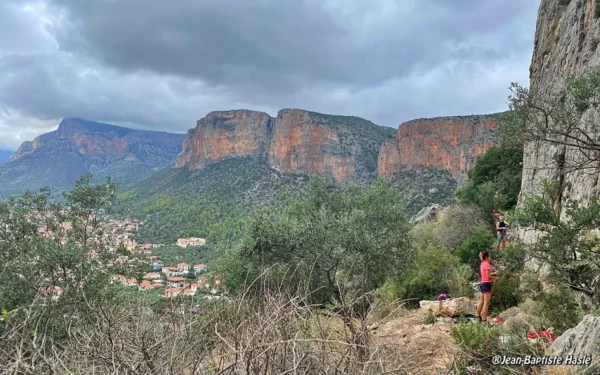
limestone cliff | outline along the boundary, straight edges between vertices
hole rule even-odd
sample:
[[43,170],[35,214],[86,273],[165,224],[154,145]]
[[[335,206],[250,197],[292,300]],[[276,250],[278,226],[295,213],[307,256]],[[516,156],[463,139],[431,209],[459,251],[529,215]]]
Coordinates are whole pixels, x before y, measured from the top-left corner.
[[330,176],[339,182],[361,182],[377,176],[377,157],[380,148],[387,138],[393,134],[393,129],[376,125],[368,121],[356,117],[327,115],[295,109],[284,109],[279,112],[275,119],[264,113],[244,110],[213,112],[198,122],[196,128],[188,132],[181,152],[175,166],[180,168],[185,166],[191,170],[199,170],[211,163],[234,157],[246,156],[253,157],[264,157],[271,168],[282,173],[302,174],[312,176]]
[[225,111],[211,112],[204,118],[198,121],[195,129],[188,132],[184,141],[183,148],[176,162],[177,167],[188,166],[191,171],[203,168],[208,163],[218,161],[230,157],[236,157],[250,155],[260,152],[264,148],[270,133],[271,118],[266,113],[246,110],[235,110],[233,111]]
[[433,168],[449,171],[456,180],[461,181],[465,180],[468,172],[473,166],[478,157],[482,155],[495,144],[494,130],[497,128],[498,122],[494,116],[461,116],[457,117],[449,117],[413,120],[400,125],[394,138],[385,143],[379,155],[378,170],[380,176],[389,176],[404,171],[426,168]]
[[[530,88],[545,95],[554,95],[563,91],[568,78],[581,74],[590,69],[600,67],[600,20],[596,14],[600,14],[600,2],[593,0],[542,0],[539,8],[533,55],[530,70]],[[577,151],[564,147],[558,147],[539,142],[525,144],[521,199],[539,189],[543,180],[558,181],[571,188],[564,191],[561,200],[573,198],[584,199],[592,194],[598,194],[598,179],[600,175],[598,170],[566,171],[559,168],[559,159],[577,158]],[[527,241],[532,238],[523,238]]]

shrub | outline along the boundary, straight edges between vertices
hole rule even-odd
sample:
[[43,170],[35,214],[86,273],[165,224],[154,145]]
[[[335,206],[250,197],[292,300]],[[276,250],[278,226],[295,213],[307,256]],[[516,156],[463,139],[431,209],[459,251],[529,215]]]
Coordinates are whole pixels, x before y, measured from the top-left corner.
[[457,254],[461,262],[468,265],[477,273],[479,272],[480,259],[479,258],[479,252],[490,249],[493,243],[493,235],[491,230],[485,227],[481,227],[472,232],[474,233],[462,242],[457,249]]
[[[469,172],[468,177],[468,181],[462,188],[457,191],[456,195],[459,202],[469,204],[475,204],[487,212],[491,212],[495,201],[502,209],[509,209],[517,204],[521,183],[523,153],[521,148],[514,149],[502,146],[497,146],[489,149],[482,157],[478,159],[474,167]],[[499,198],[496,202],[495,195],[499,191]]]
[[452,255],[447,248],[438,246],[431,246],[419,250],[413,270],[404,278],[400,281],[401,285],[397,290],[406,291],[402,298],[435,299],[440,293],[448,293],[453,296],[459,297],[464,293],[468,293],[468,284],[472,276],[470,270],[466,273],[456,256]]
[[553,328],[556,334],[559,335],[566,330],[575,326],[580,322],[584,315],[577,301],[577,297],[574,292],[566,288],[558,288],[549,293],[541,293],[537,298],[541,305],[541,309],[538,313],[549,326]]
[[499,260],[503,265],[503,269],[507,272],[517,272],[522,270],[524,266],[526,259],[526,252],[525,248],[521,245],[511,245],[502,250],[492,250],[492,255],[493,259]]
[[462,205],[455,205],[447,208],[441,212],[434,232],[440,242],[445,246],[452,250],[456,249],[459,245],[473,234],[473,233],[486,224],[483,211],[474,206]]
[[435,316],[432,311],[430,309],[424,318],[423,324],[427,324],[427,325],[431,324],[435,324],[437,320]]
[[482,211],[478,208],[474,206],[462,205],[455,205],[446,208],[440,212],[434,221],[416,226],[411,232],[411,236],[417,248],[422,248],[429,245],[442,246],[454,251],[459,245],[473,234],[477,230],[487,225]]
[[484,358],[489,357],[498,352],[499,344],[500,329],[495,326],[490,326],[483,324],[477,324],[469,323],[465,321],[461,321],[460,325],[451,327],[451,334],[456,344],[462,349],[471,355],[478,358]]
[[494,281],[492,289],[492,296],[491,307],[495,310],[504,310],[519,305],[522,299],[521,293],[519,289],[520,281],[518,275],[508,274],[504,274],[498,279]]

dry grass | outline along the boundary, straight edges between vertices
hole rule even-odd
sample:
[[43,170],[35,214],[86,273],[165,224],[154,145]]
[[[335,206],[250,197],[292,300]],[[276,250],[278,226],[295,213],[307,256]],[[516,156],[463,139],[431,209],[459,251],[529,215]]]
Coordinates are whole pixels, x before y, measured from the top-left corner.
[[[43,315],[49,311],[30,308],[18,323],[10,320],[6,330],[0,332],[0,355],[4,360],[0,366],[1,374],[187,374],[387,374],[421,373],[428,359],[421,356],[415,361],[415,353],[408,349],[404,341],[391,339],[375,333],[386,322],[375,319],[371,310],[363,316],[354,316],[347,305],[341,308],[348,313],[335,312],[306,304],[301,297],[286,295],[280,292],[269,292],[259,297],[242,295],[228,302],[219,301],[199,315],[180,312],[192,310],[192,304],[177,298],[158,314],[147,301],[125,304],[90,306],[97,312],[84,321],[76,316],[65,317],[60,328],[64,329],[64,337],[58,337],[44,322]],[[38,326],[33,335],[31,329],[32,325]]]

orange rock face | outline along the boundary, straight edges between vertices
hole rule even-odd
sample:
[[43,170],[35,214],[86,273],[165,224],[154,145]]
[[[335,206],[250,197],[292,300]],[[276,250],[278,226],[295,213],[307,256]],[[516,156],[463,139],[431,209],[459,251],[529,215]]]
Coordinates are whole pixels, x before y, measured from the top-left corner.
[[385,177],[401,171],[412,170],[428,167],[448,170],[458,180],[464,180],[477,159],[495,144],[494,130],[499,126],[497,120],[487,116],[462,116],[410,121],[400,125],[395,137],[391,139],[383,146],[379,156],[378,165],[378,175]]
[[112,159],[117,159],[125,156],[126,151],[128,144],[125,138],[121,138],[109,139],[88,134],[75,134],[73,138],[74,141],[79,153],[83,155],[89,155],[97,157]]
[[212,112],[198,122],[196,127],[193,131],[189,131],[184,141],[183,149],[176,163],[178,167],[188,166],[192,170],[201,169],[209,162],[221,160],[225,158],[249,155],[259,151],[268,137],[269,127],[271,118],[266,113],[244,110]]
[[351,157],[336,156],[333,152],[339,142],[338,136],[331,130],[312,122],[309,112],[294,110],[282,110],[278,116],[273,129],[273,137],[269,153],[269,160],[272,167],[281,172],[306,174],[311,176],[332,175],[337,182],[345,182],[353,179],[355,171],[355,160]]
[[[176,167],[187,167],[191,170],[203,169],[207,164],[232,157],[255,155],[263,155],[267,157],[270,167],[283,173],[298,173],[313,176],[332,176],[338,183],[354,180],[356,173],[357,157],[341,150],[339,137],[335,130],[320,122],[326,121],[324,116],[301,110],[281,110],[276,118],[272,118],[265,113],[245,110],[213,112],[198,122],[195,129],[189,131],[185,139],[182,151],[177,159]],[[375,173],[376,166],[372,166],[372,172]],[[331,121],[342,121],[336,118]]]

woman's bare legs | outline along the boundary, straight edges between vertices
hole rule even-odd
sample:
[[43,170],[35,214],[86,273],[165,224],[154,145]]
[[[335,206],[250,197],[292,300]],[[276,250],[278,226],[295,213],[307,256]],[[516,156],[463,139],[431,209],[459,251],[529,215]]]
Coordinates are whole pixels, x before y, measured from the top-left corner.
[[[483,304],[481,312],[481,317],[483,321],[487,321],[489,306],[490,306],[492,293],[488,293],[482,294],[482,298]],[[478,314],[479,312],[479,306],[478,308]]]
[[481,319],[481,315],[484,304],[484,296],[486,296],[482,293],[480,293],[480,298],[479,302],[477,306],[477,311],[476,316]]

